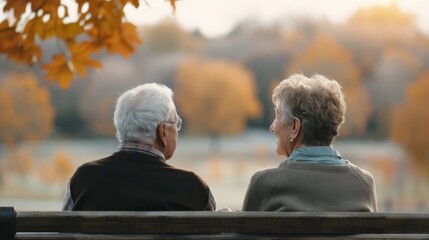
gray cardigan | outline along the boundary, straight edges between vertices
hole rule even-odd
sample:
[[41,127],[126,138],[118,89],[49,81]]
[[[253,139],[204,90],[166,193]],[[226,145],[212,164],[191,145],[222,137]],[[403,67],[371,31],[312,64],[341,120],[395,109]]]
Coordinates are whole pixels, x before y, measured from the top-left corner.
[[370,173],[345,160],[346,165],[340,166],[310,162],[285,160],[276,168],[267,169],[259,171],[253,175],[246,194],[242,209],[242,211],[297,211],[318,212],[322,211],[329,212],[377,212],[377,206],[376,193],[374,180]]

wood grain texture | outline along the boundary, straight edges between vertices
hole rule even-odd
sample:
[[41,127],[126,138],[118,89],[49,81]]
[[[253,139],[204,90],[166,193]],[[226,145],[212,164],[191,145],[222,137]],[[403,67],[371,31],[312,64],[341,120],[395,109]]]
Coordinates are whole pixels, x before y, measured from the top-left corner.
[[276,235],[282,234],[291,235],[333,235],[356,234],[429,234],[429,213],[415,213],[411,214],[399,213],[301,213],[279,212],[18,212],[16,222],[17,233],[34,232],[90,233],[95,234],[213,234],[229,233]]
[[368,234],[346,235],[326,235],[322,236],[304,235],[259,235],[237,234],[161,234],[137,234],[133,235],[125,234],[74,234],[70,233],[54,234],[30,234],[18,234],[15,239],[18,240],[94,240],[155,240],[153,239],[162,240],[182,239],[186,240],[234,240],[232,239],[241,240],[259,239],[268,240],[290,240],[294,239],[303,240],[319,240],[342,239],[365,239],[369,240],[388,239],[429,239],[429,234]]

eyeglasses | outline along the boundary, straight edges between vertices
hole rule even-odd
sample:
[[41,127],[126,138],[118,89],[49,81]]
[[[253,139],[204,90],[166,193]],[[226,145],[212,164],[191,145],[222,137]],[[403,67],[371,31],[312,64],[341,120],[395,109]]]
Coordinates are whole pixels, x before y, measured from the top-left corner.
[[179,116],[177,119],[177,121],[164,121],[167,123],[171,123],[176,125],[177,132],[178,131],[182,130],[181,129],[182,124],[182,120]]

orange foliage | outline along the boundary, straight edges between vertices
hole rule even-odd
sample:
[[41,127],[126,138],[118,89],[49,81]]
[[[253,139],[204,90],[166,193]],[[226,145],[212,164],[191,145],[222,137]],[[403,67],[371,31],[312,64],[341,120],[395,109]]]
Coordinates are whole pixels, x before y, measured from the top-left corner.
[[282,45],[289,49],[298,49],[302,48],[302,44],[303,46],[308,40],[308,39],[304,34],[303,32],[298,30],[294,30],[293,32],[287,33],[282,36]]
[[104,63],[108,68],[107,68],[101,72],[95,72],[88,81],[87,85],[78,101],[78,108],[79,112],[87,124],[91,133],[101,136],[111,137],[115,135],[115,128],[112,120],[114,110],[115,102],[118,97],[120,92],[122,92],[133,84],[135,83],[126,71],[130,68],[124,68],[121,64],[114,61],[105,61]]
[[393,59],[403,65],[412,72],[417,72],[420,70],[421,64],[415,55],[414,55],[409,51],[397,48],[387,48],[383,49],[383,56],[384,58]]
[[167,18],[155,25],[150,27],[146,27],[143,31],[143,36],[147,45],[153,51],[157,53],[163,53],[170,52],[174,50],[199,50],[201,47],[201,43],[182,28],[180,27],[174,19]]
[[93,83],[90,87],[89,91],[86,91],[84,96],[82,100],[88,100],[88,102],[81,101],[79,109],[83,117],[88,124],[91,132],[103,136],[114,136],[115,132],[115,128],[112,119],[113,119],[114,105],[115,99],[117,98],[118,94],[111,89],[98,89],[97,90]]
[[388,6],[376,5],[365,8],[359,10],[351,17],[349,21],[358,23],[363,22],[369,22],[381,24],[392,24],[410,26],[414,20],[414,16],[410,14],[404,14],[393,1],[392,4]]
[[[52,62],[44,64],[47,79],[59,83],[62,88],[68,87],[72,78],[78,73],[85,78],[87,68],[101,67],[101,63],[89,57],[93,54],[99,53],[100,50],[105,49],[110,53],[118,53],[126,57],[135,51],[135,47],[141,42],[134,25],[127,22],[124,13],[124,8],[128,5],[133,5],[136,9],[139,5],[139,0],[120,0],[116,1],[96,0],[74,0],[70,1],[48,0],[34,0],[30,1],[18,0],[6,0],[1,11],[10,16],[0,22],[0,53],[7,55],[10,60],[29,65],[42,61],[42,53],[41,42],[54,37],[64,43],[66,49],[59,53],[54,55]],[[175,0],[170,0],[171,7],[175,10]]]
[[[273,93],[275,88],[280,84],[281,80],[275,79],[277,80],[272,80],[270,83],[270,89],[269,100],[272,104],[272,93]],[[276,118],[276,116],[275,111],[270,111],[271,122],[272,121]],[[270,106],[272,106],[271,104]]]
[[360,9],[350,17],[348,23],[351,36],[364,40],[371,44],[375,44],[381,47],[383,45],[387,43],[395,42],[399,43],[410,39],[414,37],[417,30],[415,23],[415,17],[411,14],[405,13],[393,2],[388,6],[376,5]]
[[7,133],[8,129],[15,128],[16,128],[15,119],[16,118],[15,113],[14,107],[13,100],[12,96],[6,91],[2,88],[0,88],[0,108],[2,112],[2,117],[0,117],[0,138],[2,142],[11,143],[15,142],[14,141],[14,137],[13,139],[12,133]]
[[295,57],[286,71],[287,76],[294,73],[302,73],[308,76],[315,74],[321,74],[338,81],[342,86],[345,93],[347,105],[346,121],[342,128],[341,133],[342,136],[360,135],[365,134],[367,121],[369,117],[371,110],[370,100],[368,91],[361,81],[358,68],[354,63],[352,54],[338,44],[335,40],[328,36],[320,34],[316,36],[312,43]]
[[53,166],[53,171],[56,175],[57,179],[64,182],[68,180],[74,172],[75,171],[75,167],[72,163],[69,156],[66,152],[57,152],[54,159]]
[[420,172],[426,175],[428,174],[429,166],[429,152],[428,148],[429,144],[429,136],[427,130],[429,127],[429,108],[426,106],[429,101],[429,69],[426,72],[422,74],[411,84],[409,86],[407,90],[405,103],[399,106],[393,111],[392,118],[393,118],[391,132],[391,138],[402,144],[406,150],[413,158]]
[[25,140],[36,140],[47,137],[52,132],[54,117],[54,110],[51,104],[49,92],[44,88],[38,85],[36,78],[30,74],[21,74],[17,73],[8,75],[5,80],[1,83],[0,94],[0,104],[2,111],[2,116],[0,119],[0,140],[9,144],[13,144],[18,141]]
[[387,135],[391,124],[391,118],[389,115],[393,106],[403,102],[405,98],[405,90],[411,81],[416,78],[421,71],[421,63],[417,57],[412,52],[405,49],[389,47],[382,50],[382,54],[378,64],[375,68],[374,75],[374,80],[370,81],[368,85],[372,92],[372,96],[374,111],[375,122],[378,127],[378,131]]
[[29,152],[26,151],[21,153],[18,159],[18,166],[17,171],[22,174],[28,174],[33,168],[33,161],[31,156]]
[[32,157],[30,153],[27,149],[19,149],[14,148],[10,149],[7,150],[9,150],[4,165],[5,168],[8,173],[13,172],[18,173],[24,176],[25,175],[30,173],[34,166]]
[[340,34],[343,42],[348,48],[353,50],[356,62],[360,65],[361,73],[366,80],[371,79],[371,76],[378,62],[383,48],[390,47],[396,48],[400,47],[413,48],[418,48],[422,43],[418,43],[416,38],[420,35],[416,26],[414,16],[405,12],[401,9],[392,1],[390,5],[376,5],[360,9],[353,14],[341,30]]
[[63,151],[58,151],[55,155],[53,160],[48,164],[50,165],[45,165],[41,167],[39,172],[41,180],[47,183],[63,183],[68,181],[76,169],[70,158],[68,153]]
[[386,185],[392,185],[394,180],[394,175],[397,167],[396,164],[395,160],[390,156],[377,155],[373,155],[370,162],[371,166],[371,169],[373,169],[376,171],[381,173],[382,175],[383,184]]
[[176,93],[179,109],[185,120],[187,128],[192,132],[205,133],[209,133],[214,135],[225,134],[239,133],[245,128],[247,118],[251,119],[259,117],[261,113],[261,107],[259,102],[256,97],[256,91],[253,77],[249,71],[237,64],[225,61],[215,60],[207,60],[203,61],[195,60],[187,60],[180,67],[178,75]]

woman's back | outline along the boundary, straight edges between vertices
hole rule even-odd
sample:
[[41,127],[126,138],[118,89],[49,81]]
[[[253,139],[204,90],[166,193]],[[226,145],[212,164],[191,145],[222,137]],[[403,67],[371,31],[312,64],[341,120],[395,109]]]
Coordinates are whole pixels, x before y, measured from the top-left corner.
[[348,211],[360,212],[377,211],[377,207],[374,181],[371,175],[366,171],[361,169],[349,162],[345,165],[341,166],[285,160],[278,168],[268,169],[257,172],[252,178],[243,206],[243,211],[316,211],[339,212]]

